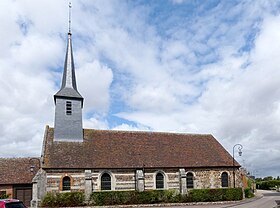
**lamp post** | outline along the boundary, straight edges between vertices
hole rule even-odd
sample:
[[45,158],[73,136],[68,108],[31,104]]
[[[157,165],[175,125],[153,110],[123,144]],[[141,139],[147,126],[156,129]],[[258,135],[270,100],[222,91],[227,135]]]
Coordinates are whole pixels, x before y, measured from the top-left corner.
[[234,155],[235,151],[234,152],[236,146],[237,148],[238,146],[238,153],[240,157],[242,155],[242,151],[243,147],[241,144],[235,144],[233,147],[233,177],[234,189],[235,187],[235,159]]
[[38,163],[38,169],[42,168],[41,167],[41,162],[39,158],[37,158],[33,157],[35,158],[30,158],[29,161],[30,165],[31,163],[30,167],[30,171],[33,173],[35,169],[36,166],[33,161],[36,160]]

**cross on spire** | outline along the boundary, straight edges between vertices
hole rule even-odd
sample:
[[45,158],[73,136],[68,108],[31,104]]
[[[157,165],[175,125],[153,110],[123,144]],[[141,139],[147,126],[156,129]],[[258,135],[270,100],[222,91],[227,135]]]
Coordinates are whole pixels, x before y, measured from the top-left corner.
[[69,1],[69,17],[68,15],[69,23],[69,33],[71,33],[71,7],[72,9],[71,1]]

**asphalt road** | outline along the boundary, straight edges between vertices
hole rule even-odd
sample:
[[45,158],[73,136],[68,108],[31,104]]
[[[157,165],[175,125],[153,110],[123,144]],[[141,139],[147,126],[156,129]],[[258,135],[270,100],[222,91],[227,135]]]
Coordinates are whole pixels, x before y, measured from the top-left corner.
[[216,205],[201,205],[183,206],[173,206],[165,207],[167,206],[162,206],[162,208],[276,208],[277,206],[275,200],[280,200],[280,194],[279,192],[263,191],[258,191],[258,195],[263,195],[263,197],[256,200],[255,199],[245,200],[241,202],[235,203],[224,204]]
[[280,200],[280,193],[278,192],[263,192],[263,197],[260,199],[256,200],[252,202],[247,203],[235,206],[227,206],[225,207],[242,208],[272,208],[277,207],[275,200]]

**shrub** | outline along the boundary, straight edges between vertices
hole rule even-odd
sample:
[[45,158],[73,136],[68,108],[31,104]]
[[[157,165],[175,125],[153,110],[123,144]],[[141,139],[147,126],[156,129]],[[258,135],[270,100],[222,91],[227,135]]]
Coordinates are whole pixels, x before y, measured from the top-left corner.
[[91,195],[90,200],[90,204],[99,206],[104,205],[109,205],[124,204],[122,205],[131,204],[146,204],[161,203],[176,202],[180,202],[181,198],[179,194],[174,190],[153,190],[149,191],[140,192],[134,191],[115,191],[97,192],[93,192]]
[[221,189],[194,189],[189,192],[189,198],[188,200],[195,202],[204,202],[223,201],[230,201],[241,200],[243,197],[242,189],[240,188],[223,188]]
[[0,199],[6,199],[10,197],[10,195],[5,193],[0,193]]
[[[201,202],[224,201],[241,200],[243,195],[241,188],[226,188],[224,189],[194,189],[190,190],[188,195],[183,196],[175,190],[151,190],[142,192],[132,191],[111,191],[93,192],[90,197],[89,205],[93,206],[114,205],[142,204],[167,203],[190,202]],[[63,207],[84,206],[85,195],[81,192],[69,192],[65,193],[47,193],[42,202],[42,207]]]
[[47,193],[43,199],[41,205],[44,207],[68,207],[81,206],[85,205],[84,200],[85,202],[85,196],[83,192],[68,192],[64,193]]
[[247,188],[244,190],[245,194],[245,198],[251,198],[255,195],[254,194],[251,189],[252,188],[247,187],[249,188]]

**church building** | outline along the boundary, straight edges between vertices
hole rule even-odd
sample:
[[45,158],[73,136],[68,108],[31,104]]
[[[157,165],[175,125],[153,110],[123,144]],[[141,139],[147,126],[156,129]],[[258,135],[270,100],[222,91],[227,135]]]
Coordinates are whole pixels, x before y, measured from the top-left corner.
[[191,189],[233,187],[242,187],[241,175],[239,170],[240,166],[216,139],[211,134],[193,134],[158,132],[126,131],[83,129],[82,111],[84,99],[78,91],[72,46],[72,35],[69,30],[63,76],[60,90],[54,95],[55,113],[55,120],[54,127],[46,126],[43,142],[40,168],[33,180],[33,193],[32,206],[36,206],[47,192],[59,192],[80,191],[85,192],[87,197],[93,192],[112,190],[116,191],[127,190],[134,190],[141,191],[157,189],[173,189],[183,194]]

